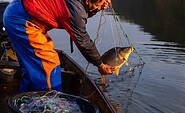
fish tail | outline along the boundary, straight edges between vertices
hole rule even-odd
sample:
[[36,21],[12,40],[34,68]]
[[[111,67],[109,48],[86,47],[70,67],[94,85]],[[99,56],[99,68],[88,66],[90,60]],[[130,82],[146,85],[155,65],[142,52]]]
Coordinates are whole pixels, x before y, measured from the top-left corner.
[[102,84],[105,85],[106,84],[106,80],[104,75],[102,75]]

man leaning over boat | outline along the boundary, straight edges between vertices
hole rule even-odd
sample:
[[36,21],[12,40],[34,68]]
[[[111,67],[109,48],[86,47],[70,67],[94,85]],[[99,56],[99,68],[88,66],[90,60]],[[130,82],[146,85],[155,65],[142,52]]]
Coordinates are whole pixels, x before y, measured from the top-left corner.
[[87,18],[91,17],[99,11],[107,8],[110,1],[108,0],[13,0],[6,8],[3,19],[5,28],[8,35],[11,41],[17,56],[20,65],[23,73],[22,81],[20,87],[20,92],[31,91],[49,90],[53,90],[62,91],[62,85],[60,67],[60,61],[57,53],[54,49],[54,45],[48,33],[48,31],[54,28],[65,29],[69,34],[71,38],[74,42],[87,61],[98,67],[99,72],[103,75],[107,75],[112,74],[111,70],[115,68],[114,67],[101,63],[100,55],[96,47],[86,30]]

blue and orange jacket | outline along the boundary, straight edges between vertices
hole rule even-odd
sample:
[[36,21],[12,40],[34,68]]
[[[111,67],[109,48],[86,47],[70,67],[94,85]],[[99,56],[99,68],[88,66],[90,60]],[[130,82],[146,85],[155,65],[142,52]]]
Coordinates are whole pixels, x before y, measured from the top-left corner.
[[54,28],[65,29],[69,34],[72,39],[75,43],[78,48],[81,52],[88,62],[92,63],[96,66],[100,65],[102,62],[100,58],[100,55],[95,45],[92,40],[91,40],[89,35],[86,30],[86,26],[87,20],[88,17],[92,16],[88,11],[88,9],[85,3],[85,1],[81,0],[22,0],[23,5],[25,9],[26,9],[28,13],[33,19],[36,23],[40,23],[43,25],[39,26],[43,28],[46,32],[51,29]]

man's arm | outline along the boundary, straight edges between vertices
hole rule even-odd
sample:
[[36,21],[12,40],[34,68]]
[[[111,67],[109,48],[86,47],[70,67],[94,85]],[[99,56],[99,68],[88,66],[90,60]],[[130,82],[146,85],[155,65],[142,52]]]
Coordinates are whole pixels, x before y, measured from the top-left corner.
[[[102,63],[101,57],[93,41],[91,40],[89,35],[86,30],[86,25],[88,16],[87,12],[81,4],[77,4],[79,3],[72,0],[72,1],[69,0],[67,4],[68,8],[69,6],[70,18],[70,23],[71,31],[68,31],[70,35],[71,39],[72,38],[79,50],[86,59],[89,62],[98,67],[99,72],[103,75],[113,74],[112,73],[111,69],[113,69],[113,67]],[[74,3],[69,3],[72,2]]]

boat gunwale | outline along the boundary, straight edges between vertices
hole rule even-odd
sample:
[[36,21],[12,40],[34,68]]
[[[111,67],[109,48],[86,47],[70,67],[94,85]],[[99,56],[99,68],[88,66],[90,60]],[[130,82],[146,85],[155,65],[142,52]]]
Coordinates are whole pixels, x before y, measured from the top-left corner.
[[[61,50],[56,50],[58,54],[61,61],[61,68],[64,68],[63,72],[64,71],[70,73],[71,71],[71,74],[78,74],[80,77],[81,80],[85,75],[87,81],[88,81],[89,84],[90,82],[90,88],[91,86],[92,90],[95,90],[96,96],[97,94],[99,98],[95,100],[90,97],[85,96],[86,94],[86,92],[84,91],[81,96],[86,99],[93,103],[94,105],[98,107],[99,110],[103,113],[116,113],[116,111],[112,104],[111,104],[109,100],[106,96],[101,90],[100,88],[81,67],[78,63],[77,63],[70,57],[64,52]],[[11,68],[15,69],[20,70],[20,68],[18,62],[8,61],[9,62],[0,61],[0,68]],[[101,104],[99,103],[100,102],[96,103],[98,101],[100,101],[100,97],[102,102],[101,103]],[[74,67],[72,68],[68,67],[70,66]],[[104,106],[104,108],[101,108],[101,106]],[[79,96],[81,95],[77,95],[75,96]],[[101,105],[102,104],[104,104],[105,105]]]

